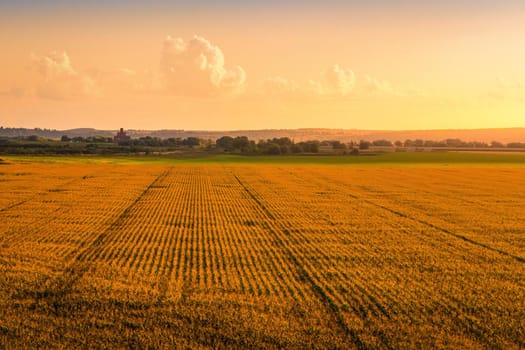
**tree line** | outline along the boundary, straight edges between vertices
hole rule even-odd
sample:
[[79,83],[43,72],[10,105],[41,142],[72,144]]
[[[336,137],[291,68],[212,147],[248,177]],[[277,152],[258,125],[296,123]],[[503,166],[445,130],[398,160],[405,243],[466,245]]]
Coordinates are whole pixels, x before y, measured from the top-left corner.
[[373,146],[376,147],[385,147],[408,148],[525,148],[525,143],[517,142],[513,142],[505,144],[501,142],[495,141],[490,142],[490,143],[474,141],[465,141],[456,138],[454,139],[448,139],[440,141],[416,139],[408,139],[404,141],[398,141],[392,142],[388,140],[360,141],[358,145],[359,149],[367,149]]
[[525,143],[516,142],[505,144],[495,141],[490,143],[478,142],[468,142],[457,139],[448,139],[441,141],[424,140],[418,139],[392,142],[388,140],[379,140],[369,141],[363,140],[346,143],[337,140],[325,141],[314,140],[297,142],[287,137],[282,137],[256,141],[252,140],[245,136],[223,136],[215,140],[207,140],[195,137],[179,138],[162,138],[149,136],[124,140],[117,143],[113,138],[104,136],[74,137],[62,136],[60,140],[50,139],[35,135],[28,136],[8,137],[0,137],[0,153],[7,154],[98,154],[163,153],[175,151],[186,152],[194,152],[273,155],[330,153],[347,154],[357,154],[361,151],[374,150],[381,150],[386,148],[404,150],[423,148],[477,148],[481,149],[516,148],[525,148]]

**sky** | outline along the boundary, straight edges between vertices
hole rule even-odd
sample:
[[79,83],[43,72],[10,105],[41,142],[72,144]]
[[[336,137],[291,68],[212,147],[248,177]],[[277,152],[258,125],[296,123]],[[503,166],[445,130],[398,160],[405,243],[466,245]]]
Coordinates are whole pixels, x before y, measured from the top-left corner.
[[525,127],[525,2],[509,0],[451,0],[433,1],[397,0],[342,1],[286,0],[193,0],[112,1],[48,0],[0,0],[0,126],[61,129],[84,127],[99,128],[218,130],[303,128],[374,129],[378,130]]

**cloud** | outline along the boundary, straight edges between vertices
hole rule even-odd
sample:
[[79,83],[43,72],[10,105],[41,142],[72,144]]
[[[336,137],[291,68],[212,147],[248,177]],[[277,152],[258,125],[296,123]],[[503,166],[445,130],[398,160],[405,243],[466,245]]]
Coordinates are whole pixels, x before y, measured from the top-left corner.
[[268,78],[262,82],[259,92],[263,95],[273,97],[279,97],[284,98],[289,97],[307,99],[338,99],[342,100],[357,99],[383,98],[392,97],[398,98],[415,97],[423,97],[424,93],[417,89],[397,86],[386,80],[381,79],[368,75],[359,75],[359,77],[350,69],[335,64],[321,72],[319,77],[300,84],[279,76]]
[[343,96],[349,95],[352,91],[355,85],[355,74],[351,70],[341,67],[337,64],[324,71],[324,80],[322,81],[320,86],[325,94],[333,94]]
[[364,75],[363,79],[358,81],[357,86],[356,93],[365,97],[386,97],[409,98],[420,98],[429,97],[428,93],[419,88],[412,86],[401,86],[394,84],[387,80],[381,79],[368,75]]
[[36,91],[38,96],[45,98],[56,99],[69,99],[79,96],[93,95],[96,91],[94,81],[88,76],[77,72],[72,65],[69,57],[66,52],[58,52],[54,51],[46,55],[42,56],[32,55],[32,62],[33,66],[39,75],[39,79]]
[[278,97],[327,98],[342,98],[347,97],[353,94],[354,89],[356,82],[355,74],[350,70],[336,64],[321,72],[320,76],[316,79],[312,79],[305,83],[298,83],[292,80],[289,80],[280,76],[270,77],[264,80],[260,87],[260,93],[267,96]]
[[395,95],[398,94],[390,82],[386,80],[382,80],[365,74],[364,78],[363,87],[365,91],[373,95]]
[[284,78],[279,76],[271,77],[264,80],[261,85],[261,91],[264,95],[277,96],[293,96],[297,95],[301,93],[299,84],[292,80],[288,80]]
[[190,41],[185,41],[180,38],[174,38],[169,36],[165,39],[163,48],[160,68],[162,79],[168,91],[174,94],[184,96],[211,96],[226,93],[236,93],[243,89],[246,79],[246,73],[239,65],[229,69],[225,67],[225,62],[224,55],[221,49],[200,36],[194,36]]
[[308,89],[311,94],[327,97],[346,97],[350,95],[355,87],[356,79],[353,71],[342,67],[336,64],[322,72],[321,80],[310,80],[308,83]]
[[[139,72],[130,69],[122,68],[115,69],[104,67],[93,69],[87,72],[81,72],[74,67],[67,53],[54,51],[46,55],[32,55],[31,69],[39,74],[34,91],[39,97],[53,99],[66,100],[81,96],[96,95],[112,96],[116,94],[134,94],[167,93],[182,96],[211,96],[240,93],[243,89],[246,79],[246,72],[240,66],[226,67],[223,51],[202,37],[195,36],[189,41],[168,36],[164,42],[161,59],[160,70]],[[0,96],[6,96],[13,92],[8,91],[0,92]]]

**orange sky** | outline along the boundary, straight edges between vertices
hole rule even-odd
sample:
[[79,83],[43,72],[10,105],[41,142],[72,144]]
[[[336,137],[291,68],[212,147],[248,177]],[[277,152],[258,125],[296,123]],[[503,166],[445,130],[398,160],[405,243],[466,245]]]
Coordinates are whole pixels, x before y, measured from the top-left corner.
[[309,9],[274,7],[264,8],[175,8],[170,11],[140,8],[84,9],[39,10],[11,9],[0,13],[0,40],[3,46],[0,70],[0,126],[39,127],[63,129],[77,127],[162,129],[237,129],[314,127],[380,129],[474,128],[525,126],[525,17],[525,13],[506,8],[480,11],[398,11],[394,9],[333,7]]

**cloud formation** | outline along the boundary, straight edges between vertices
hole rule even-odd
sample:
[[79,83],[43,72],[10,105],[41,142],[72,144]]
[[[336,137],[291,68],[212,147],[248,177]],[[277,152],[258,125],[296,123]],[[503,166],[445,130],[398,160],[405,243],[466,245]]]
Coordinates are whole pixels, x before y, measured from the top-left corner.
[[383,80],[369,75],[365,75],[357,77],[352,70],[341,66],[335,63],[334,65],[323,71],[317,79],[311,79],[307,83],[299,84],[292,80],[288,80],[282,77],[274,77],[268,78],[262,82],[259,92],[265,96],[286,98],[287,97],[310,99],[353,99],[357,98],[360,99],[386,97],[397,97],[420,96],[423,94],[413,89],[403,89],[394,85],[387,80]]
[[323,80],[320,85],[322,89],[322,93],[331,95],[333,94],[343,96],[348,96],[352,91],[355,85],[355,75],[353,71],[342,67],[337,64],[335,64],[324,72]]
[[272,77],[266,79],[261,83],[260,92],[264,95],[269,96],[315,98],[327,97],[330,98],[342,98],[347,97],[353,94],[356,83],[356,78],[354,72],[335,63],[334,65],[323,71],[317,79],[311,79],[305,84],[300,84],[292,80],[289,80],[280,76]]
[[200,36],[194,36],[191,40],[186,41],[181,38],[174,38],[169,36],[165,39],[162,54],[160,69],[163,81],[168,91],[174,94],[184,96],[211,96],[226,93],[236,93],[243,89],[246,78],[246,74],[242,67],[238,66],[229,69],[225,67],[225,62],[224,55],[221,49]]
[[365,90],[367,92],[374,95],[385,95],[398,94],[394,88],[390,82],[386,80],[382,80],[365,74],[364,78],[363,87]]
[[[113,69],[109,68],[95,69],[82,73],[75,69],[67,53],[55,51],[43,56],[32,55],[32,66],[39,76],[35,91],[39,97],[65,100],[80,96],[113,96],[125,94],[167,94],[184,97],[205,97],[234,95],[245,91],[246,74],[243,68],[236,66],[232,68],[226,67],[223,51],[204,38],[196,35],[188,41],[168,36],[164,41],[159,70],[139,72],[123,68]],[[392,85],[389,81],[366,75],[357,77],[352,70],[335,63],[320,73],[316,78],[301,83],[278,76],[270,77],[262,81],[257,90],[251,92],[261,97],[298,100],[314,99],[342,99],[390,97],[400,97],[413,95],[408,91]],[[4,92],[0,91],[0,96],[21,96],[23,91],[12,89]]]
[[77,72],[72,65],[69,57],[66,52],[58,52],[54,51],[46,55],[42,56],[32,55],[32,62],[33,68],[35,68],[39,75],[39,79],[36,91],[37,95],[44,98],[57,99],[69,99],[79,96],[93,95],[96,91],[94,81],[88,76]]
[[261,89],[262,95],[277,96],[287,96],[289,97],[298,95],[301,93],[299,84],[292,80],[288,80],[284,78],[279,76],[271,77],[266,79],[262,82]]

